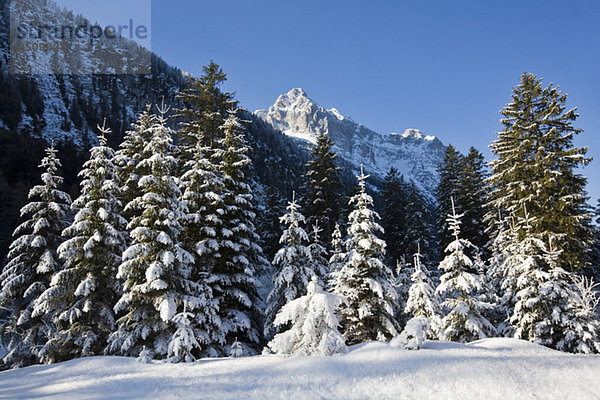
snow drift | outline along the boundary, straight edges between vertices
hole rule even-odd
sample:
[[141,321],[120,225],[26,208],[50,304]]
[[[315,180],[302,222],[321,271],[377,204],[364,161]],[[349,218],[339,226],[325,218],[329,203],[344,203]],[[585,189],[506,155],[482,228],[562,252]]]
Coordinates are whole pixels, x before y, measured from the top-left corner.
[[202,399],[459,399],[578,399],[597,399],[600,392],[600,356],[570,355],[516,339],[496,338],[477,341],[467,345],[448,342],[426,341],[422,350],[415,351],[394,349],[388,343],[374,342],[353,346],[348,354],[339,356],[287,357],[267,355],[244,358],[205,359],[189,364],[172,364],[154,361],[150,364],[139,364],[134,358],[116,357],[89,357],[52,365],[34,366],[0,373],[0,399],[35,399],[39,398],[72,399],[173,399],[177,398]]

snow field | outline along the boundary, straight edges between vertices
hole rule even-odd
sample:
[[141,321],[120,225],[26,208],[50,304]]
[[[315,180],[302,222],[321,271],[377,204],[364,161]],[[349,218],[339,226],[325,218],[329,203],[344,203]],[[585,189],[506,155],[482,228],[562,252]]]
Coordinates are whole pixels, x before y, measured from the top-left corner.
[[383,342],[371,342],[354,346],[348,354],[335,356],[287,357],[272,355],[238,358],[203,359],[194,363],[171,364],[155,361],[150,364],[137,363],[135,358],[115,357],[89,357],[52,365],[34,366],[0,373],[0,399],[180,399],[450,399],[504,399],[578,399],[597,399],[600,395],[600,356],[570,355],[516,339],[496,338],[477,341],[467,345],[449,342],[427,341],[422,350],[414,351],[396,349]]

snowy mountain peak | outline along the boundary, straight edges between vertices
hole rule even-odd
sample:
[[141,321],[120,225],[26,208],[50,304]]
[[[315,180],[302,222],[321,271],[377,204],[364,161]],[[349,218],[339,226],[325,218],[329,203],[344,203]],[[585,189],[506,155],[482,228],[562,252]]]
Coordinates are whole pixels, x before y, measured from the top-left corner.
[[288,92],[284,94],[280,95],[272,107],[280,109],[297,109],[310,108],[317,105],[310,99],[309,99],[305,91],[301,88],[293,88]]
[[335,108],[331,108],[327,110],[327,111],[333,115],[339,120],[343,120],[347,118],[349,118],[344,116]]
[[427,135],[418,129],[407,129],[401,134],[399,134],[394,132],[389,135],[400,136],[403,138],[407,138],[422,139],[428,141],[432,141],[436,140],[436,136]]
[[293,99],[302,98],[308,98],[308,97],[305,91],[301,88],[293,88],[287,93],[281,96],[285,96],[289,98],[295,98]]
[[357,170],[361,164],[365,166],[367,173],[383,178],[392,166],[399,170],[407,179],[413,179],[431,200],[438,181],[437,167],[442,160],[445,146],[434,136],[427,135],[417,129],[408,129],[401,134],[382,135],[359,124],[335,108],[326,109],[310,99],[302,88],[294,88],[278,97],[275,103],[266,110],[257,110],[255,114],[287,135],[305,142],[316,143],[316,138],[321,134],[327,134],[335,144],[334,149],[339,155],[341,159]]

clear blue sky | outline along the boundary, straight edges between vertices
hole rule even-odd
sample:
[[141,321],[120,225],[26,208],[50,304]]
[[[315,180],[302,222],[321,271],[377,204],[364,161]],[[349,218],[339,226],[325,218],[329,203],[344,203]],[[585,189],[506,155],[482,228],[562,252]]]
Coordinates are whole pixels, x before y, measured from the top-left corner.
[[226,89],[235,91],[243,106],[251,110],[269,107],[278,95],[294,87],[303,87],[311,98],[326,107],[335,107],[364,125],[382,133],[417,128],[465,151],[473,144],[490,159],[488,145],[500,128],[498,111],[510,100],[510,93],[524,70],[538,74],[546,83],[555,82],[568,94],[569,106],[577,106],[581,115],[576,125],[586,131],[578,137],[577,144],[590,146],[589,154],[597,159],[582,171],[590,180],[589,191],[595,201],[600,194],[600,1],[371,1],[359,0],[246,1],[152,0],[152,49],[168,62],[198,76],[211,58],[223,67],[229,78]]

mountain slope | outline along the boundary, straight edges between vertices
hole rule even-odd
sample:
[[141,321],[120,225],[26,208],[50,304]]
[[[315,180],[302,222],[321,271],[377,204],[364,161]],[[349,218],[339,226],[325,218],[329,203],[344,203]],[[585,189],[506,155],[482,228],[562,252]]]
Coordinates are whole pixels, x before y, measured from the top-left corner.
[[[51,58],[46,52],[28,49],[11,53],[9,39],[10,13],[9,2],[3,2],[0,6],[0,130],[29,134],[50,142],[68,141],[84,148],[95,142],[96,127],[105,117],[114,134],[108,139],[112,145],[118,144],[125,130],[147,103],[158,104],[164,95],[167,105],[173,102],[175,92],[185,85],[185,75],[178,69],[170,66],[148,50],[129,40],[106,43],[100,42],[96,47],[87,48],[77,41],[70,43],[74,47],[67,53],[55,52]],[[42,21],[49,26],[78,26],[89,22],[83,17],[63,10],[48,0],[41,3],[37,0],[19,0],[20,13],[27,15],[34,21]],[[150,64],[152,74],[130,74],[105,73],[111,71],[109,60],[117,64],[134,66],[139,64],[142,58]],[[39,74],[11,74],[11,67],[28,65]],[[56,41],[44,36],[39,45],[56,45]],[[118,62],[107,55],[111,50],[119,58]],[[82,64],[80,72],[72,66],[76,63]],[[85,37],[78,41],[84,42],[89,39]],[[11,61],[11,55],[18,58]],[[98,55],[99,49],[105,52]]]
[[342,159],[350,163],[357,171],[362,163],[368,172],[382,179],[391,167],[395,167],[408,179],[413,179],[421,190],[432,200],[434,191],[438,181],[437,165],[443,160],[444,146],[441,141],[433,136],[428,136],[415,129],[408,129],[402,134],[394,133],[383,135],[367,128],[348,117],[342,115],[336,108],[326,109],[310,99],[304,90],[297,88],[279,96],[275,103],[267,110],[257,110],[255,114],[287,135],[300,141],[315,143],[318,134],[328,134],[335,144],[334,149]]

